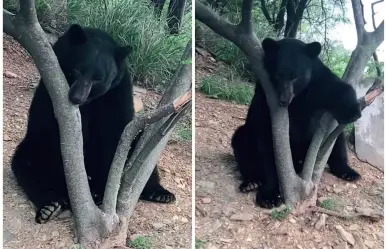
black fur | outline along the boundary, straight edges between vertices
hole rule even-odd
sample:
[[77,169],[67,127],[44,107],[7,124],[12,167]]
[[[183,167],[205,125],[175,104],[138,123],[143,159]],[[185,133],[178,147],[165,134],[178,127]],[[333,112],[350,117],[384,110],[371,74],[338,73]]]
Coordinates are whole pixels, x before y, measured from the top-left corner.
[[[59,39],[53,48],[57,56],[62,69],[70,86],[69,99],[73,104],[80,105],[84,146],[84,153],[85,165],[89,180],[90,187],[97,204],[102,200],[109,170],[119,140],[124,128],[134,117],[134,109],[131,78],[125,67],[124,59],[129,55],[131,48],[118,46],[114,40],[106,33],[97,29],[83,28],[78,25],[72,25],[68,31]],[[70,208],[61,155],[58,125],[54,115],[52,103],[44,84],[40,82],[33,98],[29,112],[27,132],[25,137],[17,147],[12,162],[12,169],[19,184],[37,208],[36,219],[37,223],[43,223],[53,218],[64,209]],[[160,178],[156,167],[142,193],[141,199],[151,201],[167,203],[175,200],[175,196],[160,185]]]

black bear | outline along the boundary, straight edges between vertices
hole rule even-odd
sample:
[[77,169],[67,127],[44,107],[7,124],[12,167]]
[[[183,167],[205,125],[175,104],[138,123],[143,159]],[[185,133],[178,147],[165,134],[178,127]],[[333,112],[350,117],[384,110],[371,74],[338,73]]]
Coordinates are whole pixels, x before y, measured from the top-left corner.
[[[125,66],[125,59],[131,51],[131,47],[121,47],[106,33],[97,29],[85,28],[75,24],[52,46],[65,76],[70,86],[69,97],[70,102],[79,106],[81,112],[84,158],[91,191],[97,205],[102,200],[110,166],[121,135],[125,127],[134,118],[134,109],[131,78]],[[60,139],[57,121],[54,115],[51,99],[43,83],[41,81],[33,97],[29,112],[27,131],[25,137],[17,147],[12,160],[12,169],[20,186],[38,209],[35,220],[39,223],[45,223],[59,214],[62,210],[70,208],[60,146]],[[141,195],[141,199],[157,202],[166,203],[175,201],[175,196],[161,186],[158,172],[157,165]]]
[[[264,64],[279,99],[279,105],[288,107],[289,117],[291,150],[296,172],[300,172],[310,143],[317,126],[317,122],[323,111],[327,111],[341,124],[351,123],[361,117],[360,103],[358,103],[356,93],[353,87],[339,78],[327,67],[321,61],[318,57],[321,51],[321,46],[319,42],[305,43],[296,39],[287,38],[277,41],[267,38],[261,43],[264,50]],[[274,155],[270,114],[265,94],[261,85],[257,82],[253,99],[249,108],[245,124],[236,130],[232,139],[232,147],[243,181],[239,189],[244,192],[258,189],[256,201],[259,206],[266,208],[271,208],[280,204],[281,200]],[[328,161],[332,173],[338,177],[350,181],[358,180],[361,176],[348,166],[346,143],[343,133],[338,137]]]

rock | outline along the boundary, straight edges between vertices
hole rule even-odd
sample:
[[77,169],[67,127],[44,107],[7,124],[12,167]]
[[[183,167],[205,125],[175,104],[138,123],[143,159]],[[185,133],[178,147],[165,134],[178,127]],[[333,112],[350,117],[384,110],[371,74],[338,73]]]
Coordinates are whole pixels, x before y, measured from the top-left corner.
[[153,223],[152,225],[155,230],[161,230],[165,225],[162,223]]
[[211,189],[215,188],[215,182],[209,181],[199,181],[197,182],[198,186],[199,186],[206,189]]
[[59,237],[59,232],[57,231],[53,231],[52,233],[52,237]]
[[133,96],[134,108],[136,113],[144,109],[144,106],[142,100],[137,96]]
[[354,224],[350,225],[348,229],[351,231],[355,231],[359,229],[359,225],[357,224]]
[[205,197],[207,198],[202,198],[201,201],[203,204],[207,204],[211,203],[212,199],[211,201],[211,198]]
[[147,93],[147,90],[146,89],[135,86],[133,86],[133,94],[136,95],[142,95]]
[[3,134],[3,141],[12,141],[12,140],[7,134]]
[[290,223],[295,224],[296,222],[296,220],[292,218],[290,218],[289,221]]
[[14,237],[14,236],[8,229],[4,229],[3,232],[3,240],[4,242],[2,243],[6,244],[10,241],[12,241]]
[[222,223],[218,220],[216,220],[213,224],[211,230],[211,232],[214,232],[219,229],[222,225]]
[[229,217],[235,210],[236,209],[226,206],[222,208],[222,211],[225,216]]
[[333,190],[334,193],[338,194],[342,192],[344,190],[338,187],[334,187]]
[[143,237],[142,236],[141,234],[133,234],[131,235],[130,235],[129,239],[131,240],[129,241],[134,241],[135,240],[139,237]]
[[358,213],[363,216],[365,216],[376,222],[382,219],[383,219],[384,215],[383,212],[378,211],[370,208],[364,208],[358,207],[354,210]]
[[[373,131],[384,129],[384,94],[381,95],[377,96],[371,105],[370,105],[362,111],[362,116],[355,123],[355,148],[357,156],[360,160],[365,161],[383,170],[384,168],[384,138],[383,133],[381,134]],[[354,85],[358,96],[363,96],[372,85],[374,82],[375,78],[370,77],[366,78]]]
[[70,210],[66,210],[64,211],[58,215],[59,220],[60,219],[64,219],[71,218],[72,216],[72,212]]
[[20,77],[16,74],[12,72],[8,71],[4,71],[4,76],[8,78],[18,78]]
[[365,240],[364,242],[365,246],[367,246],[369,248],[373,248],[374,246],[374,242],[369,240]]
[[318,231],[319,230],[324,227],[325,227],[325,224],[327,215],[325,214],[321,214],[321,215],[318,221],[316,222],[315,227]]
[[356,244],[355,243],[355,240],[352,234],[346,231],[345,231],[343,227],[339,225],[337,225],[336,228],[339,233],[343,239],[352,245]]
[[250,213],[242,213],[238,214],[233,214],[230,218],[230,220],[245,221],[249,221],[253,219],[254,217],[254,215]]
[[186,217],[182,217],[181,220],[183,223],[188,223],[188,219]]
[[334,249],[349,249],[347,243],[345,242],[343,242],[339,244],[335,246],[334,245]]

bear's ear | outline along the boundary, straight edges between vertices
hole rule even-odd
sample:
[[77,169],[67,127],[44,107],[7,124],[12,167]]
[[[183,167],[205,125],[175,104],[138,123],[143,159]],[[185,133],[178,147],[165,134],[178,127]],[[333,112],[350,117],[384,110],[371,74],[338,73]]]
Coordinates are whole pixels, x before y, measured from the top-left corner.
[[263,50],[266,52],[274,52],[278,50],[278,43],[274,40],[270,38],[265,38],[262,43]]
[[306,44],[305,49],[306,54],[311,58],[317,58],[320,53],[322,48],[320,43],[318,42],[311,42],[313,43]]
[[120,47],[117,49],[115,59],[116,57],[117,62],[120,62],[124,60],[132,51],[132,46],[128,45],[126,45],[128,46]]
[[87,38],[84,30],[81,26],[77,24],[72,24],[74,25],[71,25],[68,31],[67,30],[69,37],[70,43],[73,45],[77,45],[84,44],[87,40]]

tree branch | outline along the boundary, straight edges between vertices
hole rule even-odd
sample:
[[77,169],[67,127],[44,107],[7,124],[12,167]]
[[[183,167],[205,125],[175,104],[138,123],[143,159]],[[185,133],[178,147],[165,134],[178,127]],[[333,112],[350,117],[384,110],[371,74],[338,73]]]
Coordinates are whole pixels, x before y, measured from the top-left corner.
[[286,5],[288,0],[282,0],[280,6],[277,16],[275,21],[274,28],[276,31],[278,36],[280,31],[282,30],[284,25],[284,21],[286,9]]
[[219,30],[218,34],[224,37],[229,40],[234,40],[236,35],[236,26],[228,22],[219,16],[213,13],[211,9],[207,7],[199,1],[195,0],[195,13],[196,19],[197,19],[201,22],[206,24],[207,26],[213,30]]
[[382,76],[382,72],[380,66],[378,58],[376,51],[373,53],[373,57],[374,61],[377,74],[378,77],[381,77]]
[[244,0],[242,6],[242,18],[241,22],[238,26],[242,28],[244,31],[244,32],[248,33],[248,34],[253,32],[252,18],[253,0]]
[[372,15],[371,15],[373,27],[375,31],[377,29],[375,21],[375,15],[376,15],[374,7],[376,4],[384,2],[384,0],[380,0],[376,1],[372,3],[371,2],[371,7]]
[[261,5],[261,9],[263,13],[269,24],[273,24],[273,22],[272,18],[271,18],[266,5],[266,0],[260,0]]
[[20,9],[19,13],[20,13],[25,23],[28,24],[38,23],[38,21],[35,6],[35,1],[33,0],[20,0]]
[[[129,217],[131,216],[140,195],[156,163],[168,140],[173,127],[171,124],[176,115],[180,115],[179,112],[173,115],[162,119],[146,128],[143,133],[126,165],[131,165],[130,169],[125,171],[122,179],[122,183],[119,190],[117,204],[117,211],[120,216]],[[159,106],[162,106],[173,101],[190,89],[192,84],[192,65],[186,62],[192,60],[192,42],[189,41],[182,57],[182,63],[180,67],[176,72],[169,87],[164,93],[163,97],[160,101]],[[180,106],[180,112],[185,112],[190,106],[191,101],[181,107],[178,103],[185,103],[184,97],[179,102],[175,102],[176,106]],[[170,128],[166,129],[166,125]],[[167,129],[167,133],[163,132]]]
[[361,0],[351,0],[353,12],[354,12],[354,16],[355,24],[357,32],[358,44],[360,44],[362,40],[363,36],[363,35],[365,32],[364,24],[365,25],[364,17],[362,9],[362,5]]
[[102,210],[106,213],[111,215],[116,212],[117,197],[122,176],[123,171],[131,145],[136,136],[148,125],[158,121],[163,118],[179,111],[187,102],[191,101],[191,92],[188,92],[173,102],[169,104],[159,108],[151,113],[137,117],[126,126],[122,134],[113,160],[111,169],[110,169],[103,201]]
[[318,128],[314,134],[311,142],[308,149],[303,166],[303,169],[301,173],[301,177],[305,182],[311,181],[313,172],[316,164],[316,162],[320,148],[326,135],[328,127],[331,121],[330,117],[327,115],[323,115],[320,119]]
[[29,53],[33,59],[38,69],[44,84],[52,101],[55,116],[58,122],[60,135],[61,149],[63,160],[64,170],[68,191],[78,230],[88,234],[97,214],[98,209],[95,205],[91,195],[84,164],[83,149],[83,140],[81,126],[81,117],[78,107],[70,103],[68,97],[69,86],[48,40],[36,17],[35,5],[35,1],[31,0],[20,0],[20,12],[13,16],[3,10],[3,15],[5,19],[4,31],[17,40]]

